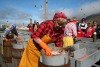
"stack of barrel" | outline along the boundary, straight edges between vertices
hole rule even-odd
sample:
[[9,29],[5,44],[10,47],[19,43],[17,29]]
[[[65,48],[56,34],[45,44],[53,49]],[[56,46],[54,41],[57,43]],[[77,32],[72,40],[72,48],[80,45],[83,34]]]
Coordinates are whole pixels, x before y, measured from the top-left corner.
[[12,46],[12,67],[18,67],[19,64],[24,50],[26,46],[28,40],[30,36],[27,34],[25,36],[25,32],[24,34],[19,33],[20,37],[21,35],[21,40],[17,40],[16,38],[16,43],[13,43]]
[[[22,40],[17,40],[17,39],[13,41],[7,41],[3,40],[3,59],[4,63],[11,63],[10,66],[11,67],[11,66],[14,67],[18,67],[20,60],[22,56],[24,50],[26,46],[27,42],[30,37],[30,35],[26,34],[22,34],[21,37]],[[11,34],[10,37],[6,37],[9,39],[14,39],[14,38]]]

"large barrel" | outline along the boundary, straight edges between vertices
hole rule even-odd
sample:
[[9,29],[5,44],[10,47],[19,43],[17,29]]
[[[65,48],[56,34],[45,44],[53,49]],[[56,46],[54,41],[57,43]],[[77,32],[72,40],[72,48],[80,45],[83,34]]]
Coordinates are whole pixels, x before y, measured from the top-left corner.
[[11,51],[12,47],[12,43],[10,42],[3,41],[3,61],[6,63],[11,63],[12,61],[12,49]]
[[[27,32],[23,32],[25,33],[19,33],[21,37],[23,45],[24,45],[24,48],[26,48],[27,43],[30,37],[29,33]],[[17,41],[18,41],[18,40],[17,39]]]
[[12,53],[12,57],[17,59],[21,59],[22,53],[23,55],[24,46],[22,45],[13,44]]
[[13,43],[12,46],[13,46],[12,51],[12,66],[14,67],[18,67],[19,63],[23,53],[24,49],[24,45],[22,44]]

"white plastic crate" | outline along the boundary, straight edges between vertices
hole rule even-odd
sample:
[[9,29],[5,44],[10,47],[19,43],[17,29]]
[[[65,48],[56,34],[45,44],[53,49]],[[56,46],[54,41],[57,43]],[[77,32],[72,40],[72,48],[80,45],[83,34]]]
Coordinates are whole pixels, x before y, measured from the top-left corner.
[[100,50],[96,50],[98,51],[95,51],[83,59],[79,61],[78,59],[76,62],[76,66],[79,67],[90,67],[95,63],[100,60]]
[[[70,59],[71,67],[90,67],[95,63],[100,60],[100,50],[94,49],[90,49],[88,46],[89,49],[84,48],[80,49],[78,49],[75,51],[74,52],[74,57],[70,57]],[[86,56],[81,59],[78,59],[83,56],[86,55]]]
[[93,38],[77,38],[78,40],[82,40],[77,42],[78,43],[89,44],[95,46],[100,47],[100,39],[97,39],[96,42],[93,42]]

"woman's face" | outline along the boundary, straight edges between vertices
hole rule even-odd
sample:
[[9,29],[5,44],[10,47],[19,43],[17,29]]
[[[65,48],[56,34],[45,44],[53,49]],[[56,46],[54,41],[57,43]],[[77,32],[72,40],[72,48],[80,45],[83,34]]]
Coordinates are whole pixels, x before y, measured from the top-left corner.
[[81,28],[82,27],[78,26],[78,30],[81,30]]
[[57,31],[58,30],[64,27],[64,24],[61,24],[57,22],[54,22],[54,27]]
[[88,27],[92,27],[92,23],[88,23]]

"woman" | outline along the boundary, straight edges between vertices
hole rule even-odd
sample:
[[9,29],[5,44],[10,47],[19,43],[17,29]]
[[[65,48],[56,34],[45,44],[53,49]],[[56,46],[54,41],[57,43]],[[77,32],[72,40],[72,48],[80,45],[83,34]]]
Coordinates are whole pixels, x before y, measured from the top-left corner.
[[82,18],[81,23],[79,23],[79,25],[81,28],[84,33],[87,27],[87,24],[85,18]]
[[77,35],[77,37],[84,37],[84,32],[82,31],[80,26],[78,26]]
[[96,30],[97,26],[97,21],[94,20],[93,22],[93,26]]
[[95,27],[94,29],[93,24],[94,23],[90,22],[89,21],[88,26],[86,29],[85,33],[85,37],[90,38],[92,37],[94,32],[95,32]]
[[14,35],[16,35],[19,41],[20,39],[21,41],[21,38],[18,34],[17,30],[16,29],[16,25],[15,24],[11,24],[11,26],[5,29],[4,36],[3,40],[8,41],[13,40],[14,39]]
[[33,32],[32,36],[33,37],[29,39],[27,46],[25,49],[20,62],[19,67],[38,67],[38,62],[40,55],[40,50],[43,49],[45,50],[45,54],[48,56],[52,56],[52,50],[51,49],[47,44],[51,42],[54,42],[57,47],[62,47],[62,41],[63,31],[64,33],[63,27],[66,21],[66,17],[67,18],[64,13],[60,12],[56,12],[58,13],[55,13],[53,20],[47,20],[41,23],[38,29],[36,30],[38,31]]
[[65,47],[72,46],[74,43],[73,39],[74,41],[74,39],[77,35],[76,22],[77,24],[77,18],[73,18],[73,20],[72,18],[68,24],[67,22],[67,25],[65,27],[63,40],[63,47]]

